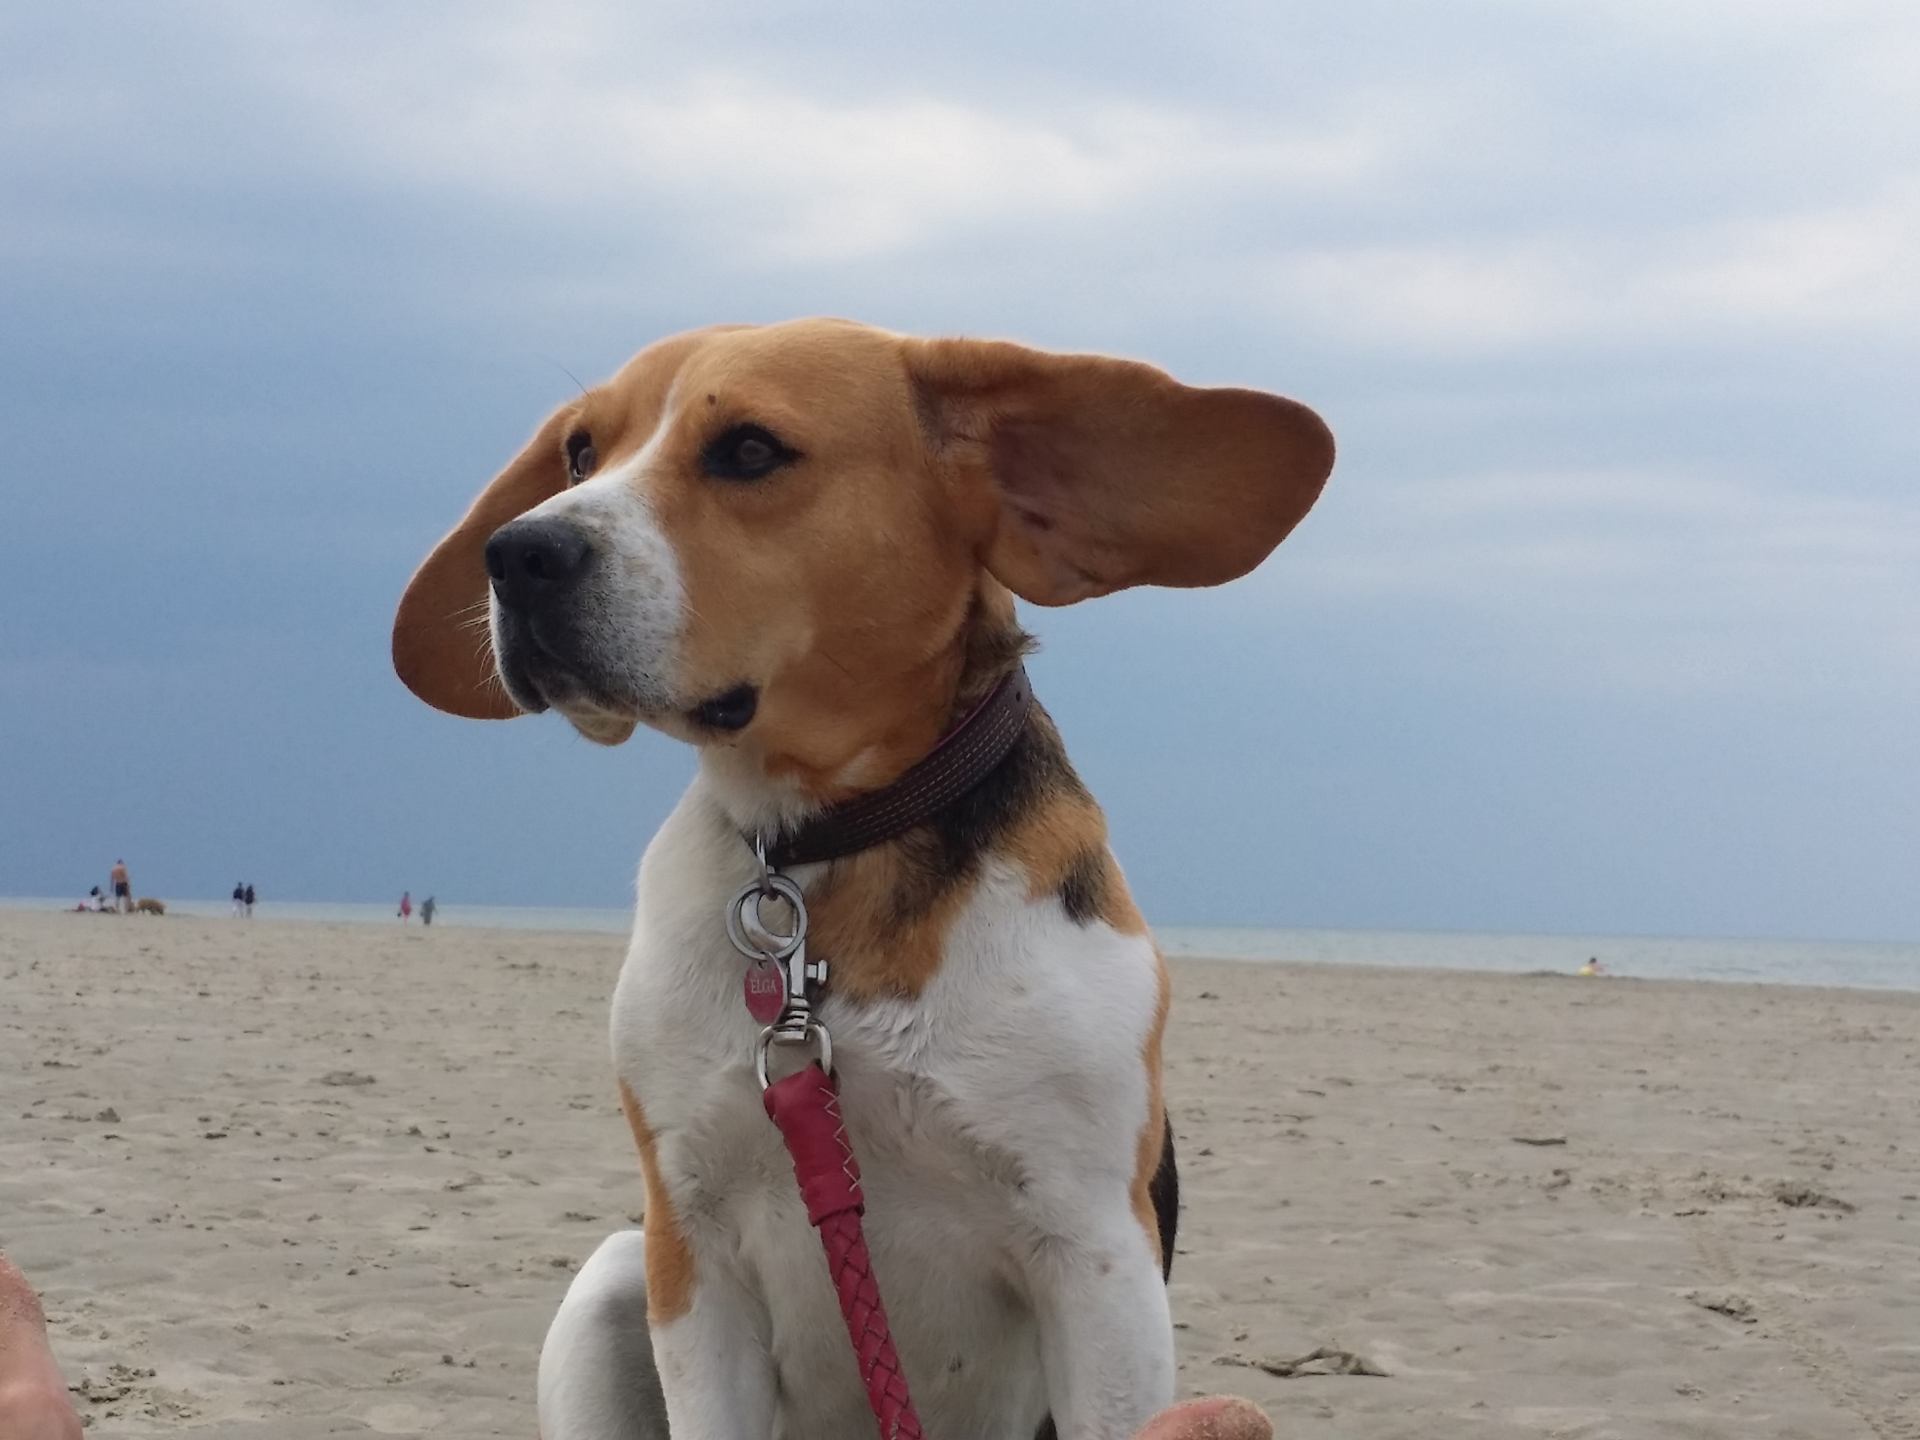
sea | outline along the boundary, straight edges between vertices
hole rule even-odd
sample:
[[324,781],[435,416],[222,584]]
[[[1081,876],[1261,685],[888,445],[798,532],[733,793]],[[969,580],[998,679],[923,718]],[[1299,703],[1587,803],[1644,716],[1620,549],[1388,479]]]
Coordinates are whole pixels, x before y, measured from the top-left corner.
[[[1596,957],[1609,974],[1621,977],[1763,983],[1920,991],[1920,944],[1759,939],[1155,926],[1154,934],[1167,955],[1255,962],[1286,962],[1508,973],[1571,972]],[[632,920],[629,909],[475,906],[441,903],[434,923],[443,927],[625,934]],[[256,919],[366,925],[399,923],[392,904],[263,902],[256,907]],[[229,900],[169,901],[169,913],[222,919],[230,917]],[[74,902],[55,899],[0,897],[0,908],[66,911]]]

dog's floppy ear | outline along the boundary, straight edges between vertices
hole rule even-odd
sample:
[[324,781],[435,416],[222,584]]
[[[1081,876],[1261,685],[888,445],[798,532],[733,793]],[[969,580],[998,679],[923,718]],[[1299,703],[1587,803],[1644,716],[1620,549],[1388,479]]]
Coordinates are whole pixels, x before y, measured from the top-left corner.
[[400,601],[392,632],[392,659],[397,674],[415,695],[441,711],[471,718],[504,719],[520,714],[497,677],[488,630],[488,582],[483,549],[495,530],[565,488],[567,477],[564,443],[572,412],[563,410],[548,418],[522,452],[487,486],[453,530],[435,547],[413,576]]
[[1252,390],[1190,388],[1146,364],[1095,356],[1052,354],[1001,341],[907,340],[906,361],[937,455],[962,469],[989,497],[978,519],[991,530],[981,554],[988,570],[1017,594],[1040,605],[1062,605],[1136,585],[1207,586],[1234,579],[1258,565],[1311,508],[1333,466],[1332,434],[1315,413],[1294,401]]

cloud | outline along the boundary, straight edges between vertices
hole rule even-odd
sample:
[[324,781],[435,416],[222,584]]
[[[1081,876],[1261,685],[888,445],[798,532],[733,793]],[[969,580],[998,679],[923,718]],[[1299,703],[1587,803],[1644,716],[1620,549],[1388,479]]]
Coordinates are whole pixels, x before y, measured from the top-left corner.
[[[0,224],[0,248],[16,257],[119,256],[134,238],[61,206],[63,177],[89,167],[152,193],[161,212],[224,188],[258,192],[262,209],[317,189],[362,204],[434,213],[452,257],[474,236],[519,231],[525,240],[484,259],[499,275],[488,302],[508,312],[635,287],[859,276],[880,292],[1000,285],[1059,297],[1097,275],[1163,313],[1262,314],[1337,348],[1470,360],[1572,347],[1714,344],[1814,334],[1902,339],[1920,312],[1920,166],[1888,133],[1887,111],[1904,103],[1902,55],[1920,56],[1920,21],[1884,4],[1768,8],[1763,23],[1733,22],[1730,0],[1695,8],[1480,5],[1501,44],[1411,11],[1363,55],[1333,26],[1276,51],[1203,16],[1183,42],[1218,52],[1216,87],[1119,83],[1138,59],[1117,53],[1139,21],[1123,13],[1031,84],[1036,57],[998,55],[975,38],[905,65],[916,37],[879,25],[853,47],[798,33],[755,13],[675,7],[475,5],[447,18],[310,4],[219,4],[101,36],[0,90],[0,119],[38,155],[38,200]],[[189,47],[222,84],[196,87],[167,65],[77,64],[75,52]],[[229,254],[200,227],[175,235],[162,223],[139,235],[157,250]],[[1284,79],[1261,82],[1260,67],[1278,59]],[[465,292],[481,277],[453,262]]]
[[[1145,106],[1104,106],[1058,119],[1004,115],[949,100],[917,97],[829,100],[768,86],[740,73],[713,72],[660,94],[576,89],[556,104],[552,87],[525,87],[545,99],[524,105],[485,97],[478,107],[415,94],[405,119],[357,112],[350,95],[335,96],[330,119],[364,126],[365,147],[390,183],[464,189],[501,203],[546,208],[561,224],[618,229],[627,215],[665,206],[675,215],[697,214],[730,236],[735,253],[779,264],[855,264],[946,237],[958,227],[1109,214],[1143,202],[1172,185],[1235,180],[1270,187],[1322,187],[1363,181],[1384,159],[1377,138],[1362,132],[1245,135],[1217,122]],[[398,132],[404,144],[375,146],[375,134]]]
[[[919,75],[868,74],[852,87],[797,78],[777,54],[734,45],[722,60],[678,26],[619,7],[478,7],[456,24],[427,26],[395,14],[301,5],[231,6],[201,12],[206,28],[193,39],[232,86],[216,95],[121,71],[94,82],[88,106],[75,107],[64,76],[40,74],[1,103],[0,117],[45,145],[139,179],[201,186],[224,179],[288,185],[308,180],[379,195],[451,195],[548,219],[554,227],[615,237],[661,213],[724,228],[730,253],[769,264],[855,264],[944,237],[960,226],[1120,214],[1176,190],[1232,185],[1315,192],[1380,182],[1393,159],[1383,125],[1351,112],[1282,122],[1065,85],[1014,104],[960,85],[942,92]],[[235,130],[226,115],[237,100],[252,122]]]
[[[1049,694],[1087,714],[1084,750],[1108,760],[1113,804],[1150,836],[1190,813],[1193,895],[1268,894],[1268,835],[1224,847],[1262,765],[1302,837],[1381,817],[1378,834],[1405,834],[1406,918],[1476,923],[1427,857],[1443,850],[1506,886],[1498,833],[1526,834],[1543,785],[1570,833],[1632,810],[1631,853],[1713,904],[1689,918],[1765,913],[1802,928],[1912,930],[1912,726],[1920,701],[1920,515],[1910,494],[1920,180],[1910,125],[1920,9],[1899,0],[1620,0],[1273,6],[771,5],[720,0],[488,0],[437,8],[257,0],[0,8],[0,419],[23,461],[27,528],[90,540],[25,550],[0,684],[22,813],[84,845],[104,822],[63,783],[128,744],[174,791],[99,791],[222,885],[227,777],[307,757],[266,817],[304,883],[342,895],[425,858],[522,897],[620,893],[630,852],[683,776],[678,751],[627,751],[620,784],[556,730],[442,729],[401,693],[384,659],[391,599],[416,557],[551,400],[669,328],[828,309],[908,329],[966,329],[1145,356],[1193,380],[1283,387],[1322,407],[1342,437],[1342,469],[1310,522],[1258,576],[1206,595],[1142,593],[1039,619],[1068,641],[1045,661],[1102,677]],[[562,792],[584,797],[576,852],[507,848],[492,819]],[[1299,894],[1350,895],[1345,921],[1375,919],[1379,852],[1303,856]],[[1648,809],[1760,815],[1787,774],[1802,797],[1714,848],[1643,822]],[[1780,896],[1837,854],[1880,910]],[[1581,914],[1595,888],[1576,856],[1557,891]],[[1113,655],[1140,657],[1127,706],[1112,706]],[[1850,850],[1809,826],[1833,813]],[[1496,895],[1477,924],[1514,917]]]
[[1287,584],[1321,595],[1334,607],[1357,605],[1403,616],[1445,617],[1460,633],[1481,635],[1483,660],[1553,684],[1693,695],[1791,693],[1812,684],[1920,700],[1920,498],[1779,490],[1693,470],[1602,469],[1486,472],[1375,487],[1363,507],[1343,510],[1314,541],[1286,558]]
[[1415,349],[1440,357],[1543,350],[1552,346],[1833,334],[1905,339],[1920,316],[1920,271],[1910,260],[1920,249],[1920,181],[1919,177],[1890,186],[1865,203],[1694,224],[1630,236],[1597,235],[1584,227],[1515,237],[1337,248],[1280,257],[1271,268],[1269,296],[1290,315],[1311,314],[1327,331],[1350,335],[1380,349]]

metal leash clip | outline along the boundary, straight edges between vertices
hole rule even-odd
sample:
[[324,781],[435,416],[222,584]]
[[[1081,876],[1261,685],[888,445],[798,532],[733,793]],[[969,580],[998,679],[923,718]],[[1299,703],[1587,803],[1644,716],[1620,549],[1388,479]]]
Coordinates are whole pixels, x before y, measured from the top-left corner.
[[[827,961],[808,961],[806,950],[808,915],[802,891],[789,877],[767,866],[764,838],[754,843],[761,874],[747,883],[728,904],[725,917],[728,937],[737,952],[756,965],[774,964],[782,978],[782,997],[779,1015],[761,1030],[755,1049],[755,1072],[763,1091],[769,1084],[769,1054],[773,1045],[803,1046],[816,1041],[822,1070],[832,1073],[831,1033],[813,1014],[808,986],[823,987],[827,980]],[[771,896],[785,902],[793,918],[792,930],[784,935],[771,929],[761,914],[762,903]]]

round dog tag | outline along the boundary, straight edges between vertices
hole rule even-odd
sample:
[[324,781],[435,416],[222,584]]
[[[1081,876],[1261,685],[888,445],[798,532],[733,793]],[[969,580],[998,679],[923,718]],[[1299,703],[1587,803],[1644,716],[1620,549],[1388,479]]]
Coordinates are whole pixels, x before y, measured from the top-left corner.
[[744,991],[747,1010],[755,1021],[764,1026],[775,1024],[784,1008],[785,990],[784,978],[777,964],[764,961],[748,965],[745,973]]

